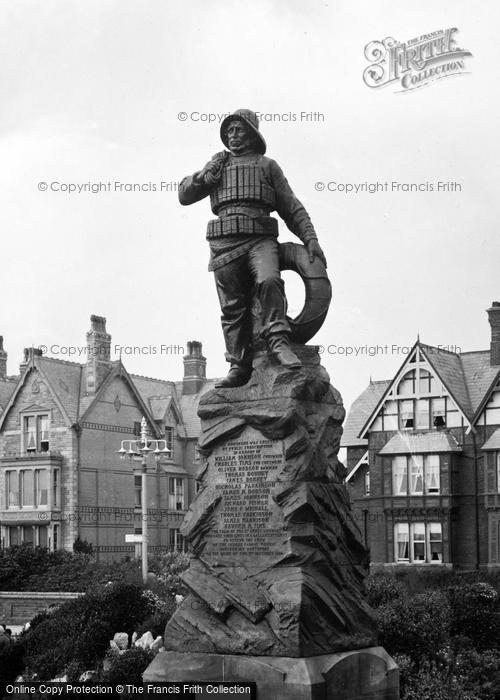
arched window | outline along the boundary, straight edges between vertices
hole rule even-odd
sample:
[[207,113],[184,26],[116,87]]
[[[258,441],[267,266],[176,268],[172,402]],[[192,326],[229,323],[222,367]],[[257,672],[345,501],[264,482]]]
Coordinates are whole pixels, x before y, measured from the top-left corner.
[[397,394],[406,396],[415,394],[416,386],[416,370],[413,369],[406,373],[399,382],[397,390]]

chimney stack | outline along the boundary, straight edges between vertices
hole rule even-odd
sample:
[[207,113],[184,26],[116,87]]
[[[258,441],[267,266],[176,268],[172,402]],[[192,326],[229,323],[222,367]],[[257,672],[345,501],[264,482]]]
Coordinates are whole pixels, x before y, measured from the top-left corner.
[[37,356],[41,357],[43,354],[40,348],[31,347],[29,348],[24,348],[23,355],[24,353],[24,358],[22,362],[21,362],[19,366],[20,371],[21,375],[25,369],[31,361],[33,357]]
[[488,318],[491,328],[490,359],[490,365],[495,366],[500,365],[500,302],[494,300],[491,307],[487,310]]
[[3,344],[3,336],[0,336],[0,380],[6,378],[7,374],[7,353],[4,349]]
[[85,387],[87,395],[94,395],[97,391],[103,380],[108,373],[111,367],[110,353],[111,337],[106,330],[106,318],[99,316],[91,315],[91,328],[87,335],[87,359],[85,369]]
[[185,395],[195,394],[200,391],[206,379],[206,359],[202,354],[202,343],[197,341],[191,341],[187,343],[187,353],[183,359],[184,364],[183,393]]

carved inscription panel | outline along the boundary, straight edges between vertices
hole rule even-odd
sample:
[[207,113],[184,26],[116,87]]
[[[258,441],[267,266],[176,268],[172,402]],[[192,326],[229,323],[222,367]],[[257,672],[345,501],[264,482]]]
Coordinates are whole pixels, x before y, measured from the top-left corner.
[[255,430],[248,427],[240,438],[229,441],[211,454],[211,476],[216,492],[222,497],[218,517],[218,527],[209,534],[209,541],[204,553],[226,560],[237,560],[241,557],[278,556],[283,554],[284,531],[280,510],[272,499],[271,492],[283,463],[282,446],[281,442],[267,439]]

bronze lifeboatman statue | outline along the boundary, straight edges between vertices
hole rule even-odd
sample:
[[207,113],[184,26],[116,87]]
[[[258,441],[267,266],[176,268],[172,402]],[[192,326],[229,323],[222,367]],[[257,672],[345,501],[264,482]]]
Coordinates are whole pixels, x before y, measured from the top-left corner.
[[[203,169],[183,179],[179,189],[179,201],[186,206],[209,196],[212,210],[218,218],[209,222],[207,232],[211,255],[209,269],[214,273],[222,314],[221,318],[226,347],[226,358],[231,366],[227,377],[218,383],[219,387],[236,387],[245,384],[251,376],[253,355],[252,330],[252,305],[256,300],[259,311],[260,336],[280,364],[290,368],[300,368],[301,363],[289,344],[293,334],[298,342],[306,342],[318,329],[325,317],[331,294],[330,286],[325,272],[326,260],[309,216],[291,189],[279,165],[273,160],[265,156],[266,144],[259,130],[257,114],[249,110],[240,108],[223,120],[220,130],[221,139],[228,150],[216,153]],[[295,269],[304,279],[306,286],[306,307],[295,321],[287,318],[284,286],[279,266],[283,269]],[[290,230],[301,240],[305,247],[289,244],[278,246],[278,221],[269,215],[275,210]],[[305,270],[308,260],[311,270]],[[312,298],[316,290],[318,299]]]

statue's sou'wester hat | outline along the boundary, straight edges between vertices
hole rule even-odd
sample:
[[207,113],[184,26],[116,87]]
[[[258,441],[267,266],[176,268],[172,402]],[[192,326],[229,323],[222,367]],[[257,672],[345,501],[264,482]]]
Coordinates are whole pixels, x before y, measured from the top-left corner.
[[231,121],[239,120],[246,124],[254,136],[256,136],[256,147],[258,152],[262,154],[266,153],[266,143],[259,130],[259,121],[256,113],[248,109],[239,109],[226,117],[221,124],[220,131],[220,136],[223,143],[229,149],[226,130]]

